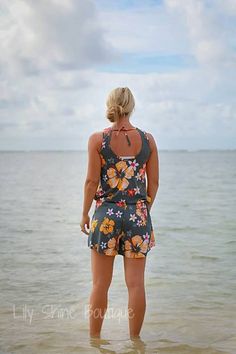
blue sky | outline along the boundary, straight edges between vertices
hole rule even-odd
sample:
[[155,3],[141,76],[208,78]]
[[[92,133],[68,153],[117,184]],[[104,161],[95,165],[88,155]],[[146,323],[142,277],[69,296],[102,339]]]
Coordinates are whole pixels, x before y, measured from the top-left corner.
[[98,68],[99,71],[104,71],[126,73],[139,73],[164,72],[172,72],[177,70],[184,69],[196,66],[195,60],[193,56],[189,55],[185,55],[155,54],[144,55],[140,53],[136,53],[132,54],[128,53],[124,53],[119,63],[115,62],[116,63],[106,64]]
[[131,118],[134,125],[152,133],[156,140],[159,149],[236,149],[236,105],[235,101],[236,83],[236,2],[232,0],[181,0],[143,1],[73,0],[29,1],[5,0],[0,5],[1,20],[0,63],[0,150],[56,150],[67,149],[86,150],[89,135],[95,131],[99,131],[110,124],[105,115],[105,102],[109,91],[116,87],[128,86],[134,94],[136,106]]

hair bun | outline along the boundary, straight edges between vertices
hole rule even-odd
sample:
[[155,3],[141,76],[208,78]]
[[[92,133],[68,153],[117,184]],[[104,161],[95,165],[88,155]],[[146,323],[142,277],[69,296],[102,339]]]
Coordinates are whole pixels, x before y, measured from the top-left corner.
[[106,103],[107,108],[106,115],[109,121],[114,122],[115,122],[119,121],[120,117],[124,116],[125,115],[129,117],[134,109],[135,103],[132,93],[128,87],[119,87],[112,90],[107,98]]
[[122,106],[120,105],[114,104],[110,106],[107,110],[107,117],[111,122],[115,122],[118,117],[124,114],[124,111]]

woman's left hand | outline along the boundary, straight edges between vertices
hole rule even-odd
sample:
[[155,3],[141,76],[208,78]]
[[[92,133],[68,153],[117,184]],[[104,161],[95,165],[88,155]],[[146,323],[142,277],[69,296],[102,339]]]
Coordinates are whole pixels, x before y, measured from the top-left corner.
[[155,239],[154,230],[151,230],[151,235],[150,244],[150,248],[155,247]]
[[[86,234],[89,235],[90,223],[90,219],[89,215],[82,215],[82,218],[80,222],[81,231]],[[86,230],[86,226],[85,228],[86,225],[88,230]]]

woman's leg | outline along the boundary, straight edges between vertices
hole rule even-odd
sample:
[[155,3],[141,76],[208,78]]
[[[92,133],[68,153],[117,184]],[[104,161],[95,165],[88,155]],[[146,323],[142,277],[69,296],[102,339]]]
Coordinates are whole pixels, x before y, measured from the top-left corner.
[[89,311],[90,331],[90,336],[95,337],[93,336],[99,337],[103,321],[103,318],[106,312],[107,306],[107,296],[109,287],[112,279],[113,267],[114,260],[115,256],[109,256],[98,253],[95,249],[91,249],[91,263],[93,286],[92,291],[90,297],[90,301],[89,305],[90,307]]
[[129,300],[128,299],[129,322],[130,337],[139,337],[145,313],[146,307],[145,287],[144,280],[145,267],[146,261],[146,257],[142,258],[130,258],[124,257],[124,261],[125,279],[128,290]]

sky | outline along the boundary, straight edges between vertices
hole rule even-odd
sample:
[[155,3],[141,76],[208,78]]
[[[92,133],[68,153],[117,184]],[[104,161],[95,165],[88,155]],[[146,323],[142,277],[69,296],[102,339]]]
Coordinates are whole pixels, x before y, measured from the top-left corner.
[[89,136],[96,131],[100,131],[111,124],[106,117],[106,99],[110,91],[117,87],[129,87],[135,97],[135,109],[130,118],[132,124],[152,134],[159,149],[185,149],[189,150],[208,149],[236,149],[236,0],[118,0],[39,0],[1,0],[0,8],[0,150],[86,150]]

